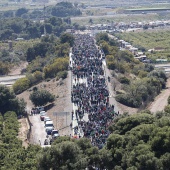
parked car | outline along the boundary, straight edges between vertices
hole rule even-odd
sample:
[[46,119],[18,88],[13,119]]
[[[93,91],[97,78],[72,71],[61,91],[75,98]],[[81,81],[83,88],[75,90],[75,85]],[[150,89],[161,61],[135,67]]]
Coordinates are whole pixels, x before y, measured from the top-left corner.
[[40,112],[40,120],[43,121],[44,121],[44,117],[46,116],[46,112],[42,112],[41,114]]
[[52,130],[51,134],[50,143],[51,144],[56,138],[60,136],[58,130]]
[[49,117],[45,116],[44,119],[44,125],[47,121],[51,121],[51,119]]
[[53,130],[51,133],[52,138],[55,139],[60,136],[58,130]]
[[46,121],[45,126],[45,130],[47,134],[47,135],[51,135],[51,133],[54,129],[53,121]]
[[40,113],[42,111],[44,111],[44,106],[38,106],[40,107],[36,107],[37,111]]
[[45,111],[40,111],[39,114],[47,113]]

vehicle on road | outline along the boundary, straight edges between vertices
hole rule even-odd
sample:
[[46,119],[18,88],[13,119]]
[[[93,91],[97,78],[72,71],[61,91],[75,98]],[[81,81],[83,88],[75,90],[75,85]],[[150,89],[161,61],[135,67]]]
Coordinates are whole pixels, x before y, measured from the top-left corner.
[[60,135],[59,136],[59,131],[57,130],[52,130],[51,135],[49,139],[50,139],[50,143],[51,145],[53,141],[54,143],[54,140],[58,138]]
[[44,106],[38,106],[40,107],[36,107],[37,111],[40,113],[42,111],[44,111]]
[[54,130],[51,132],[51,136],[54,140],[55,139],[60,136],[58,130]]
[[47,121],[51,121],[51,120],[48,116],[45,116],[44,119],[44,125]]
[[47,134],[47,135],[51,135],[51,133],[54,129],[53,121],[46,121],[45,126],[45,130]]
[[41,114],[40,112],[40,120],[43,121],[44,121],[44,117],[46,116],[46,112],[42,112]]

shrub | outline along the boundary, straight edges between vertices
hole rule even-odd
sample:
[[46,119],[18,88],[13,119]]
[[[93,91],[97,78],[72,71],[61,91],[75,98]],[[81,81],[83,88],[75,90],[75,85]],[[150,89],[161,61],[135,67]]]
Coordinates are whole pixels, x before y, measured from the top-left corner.
[[48,104],[46,103],[51,103],[55,100],[55,96],[53,95],[49,92],[45,90],[37,90],[30,94],[30,99],[35,106],[42,106]]
[[125,84],[130,84],[130,80],[126,77],[120,77],[119,79],[120,83]]
[[30,87],[30,80],[29,79],[25,77],[25,78],[18,79],[13,85],[13,89],[15,93],[15,94],[19,94],[26,90]]
[[116,67],[116,65],[114,61],[108,61],[107,63],[108,69],[114,70]]
[[66,71],[61,71],[57,73],[57,79],[63,78],[61,79],[63,79],[67,78],[68,72]]
[[133,98],[129,96],[126,94],[119,94],[121,95],[117,95],[116,98],[117,101],[127,106],[131,107],[135,107],[135,108],[139,107],[142,103],[142,100],[141,99],[136,97],[137,98]]

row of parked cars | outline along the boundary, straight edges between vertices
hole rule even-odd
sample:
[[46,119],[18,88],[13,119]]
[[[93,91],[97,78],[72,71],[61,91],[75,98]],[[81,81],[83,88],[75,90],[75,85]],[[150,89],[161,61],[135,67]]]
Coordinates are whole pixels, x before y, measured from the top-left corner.
[[47,116],[47,112],[45,111],[40,111],[40,120],[43,121],[44,121],[45,132],[46,130],[48,141],[47,138],[44,142],[45,145],[45,142],[49,144],[46,144],[46,145],[51,144],[58,136],[59,138],[59,134],[58,130],[55,130],[54,128],[53,121]]

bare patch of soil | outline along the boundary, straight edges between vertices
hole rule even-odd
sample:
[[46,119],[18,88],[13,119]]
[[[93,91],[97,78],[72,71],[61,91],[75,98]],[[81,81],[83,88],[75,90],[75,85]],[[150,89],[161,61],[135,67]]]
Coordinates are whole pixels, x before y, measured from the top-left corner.
[[170,95],[170,78],[168,78],[166,85],[166,89],[162,90],[161,92],[149,106],[148,109],[149,110],[154,113],[156,113],[158,111],[163,111],[165,106],[168,104],[167,100]]
[[20,124],[19,133],[18,134],[18,138],[22,140],[22,145],[25,147],[29,146],[28,145],[27,135],[29,126],[28,128],[27,118],[26,120],[26,118],[22,118],[18,120]]
[[9,74],[7,75],[20,75],[22,70],[23,69],[27,67],[28,63],[29,62],[22,62],[18,65],[13,67]]

